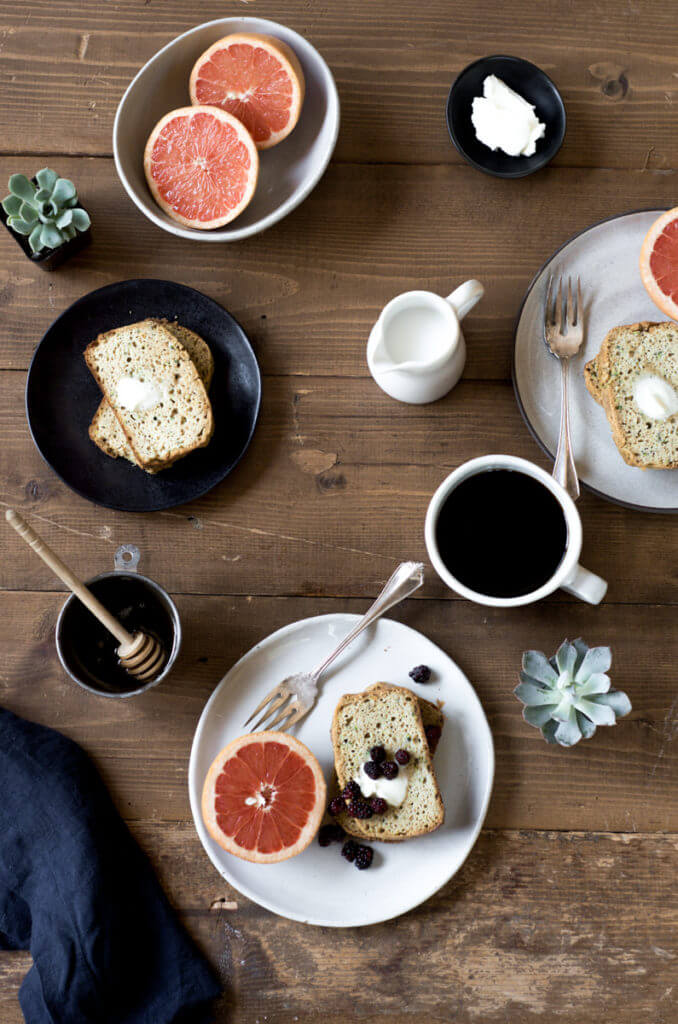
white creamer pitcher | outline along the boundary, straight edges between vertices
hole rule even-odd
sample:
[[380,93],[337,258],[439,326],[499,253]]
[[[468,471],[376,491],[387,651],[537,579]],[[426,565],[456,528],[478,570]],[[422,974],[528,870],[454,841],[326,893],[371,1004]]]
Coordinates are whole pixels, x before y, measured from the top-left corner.
[[390,396],[400,401],[413,404],[429,403],[441,398],[456,384],[463,370],[466,358],[466,346],[459,323],[484,295],[484,288],[480,282],[472,279],[461,285],[446,298],[425,290],[410,291],[400,294],[385,306],[370,335],[367,348],[367,360],[370,371],[377,384]]

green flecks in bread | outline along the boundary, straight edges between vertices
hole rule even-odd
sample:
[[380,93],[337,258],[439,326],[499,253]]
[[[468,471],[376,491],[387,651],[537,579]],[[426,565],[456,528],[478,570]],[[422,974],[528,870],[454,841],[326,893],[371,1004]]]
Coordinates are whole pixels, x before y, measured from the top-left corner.
[[337,820],[348,833],[360,838],[387,841],[401,841],[433,831],[444,822],[444,807],[436,779],[431,755],[425,735],[425,724],[442,725],[442,713],[433,705],[425,701],[423,714],[417,696],[408,689],[379,683],[358,694],[348,694],[341,698],[335,711],[331,731],[338,785],[340,790],[359,773],[361,765],[369,759],[369,748],[374,745],[384,745],[388,759],[393,759],[396,750],[402,748],[410,754],[408,790],[401,807],[390,807],[384,814],[361,821],[342,813]]
[[641,412],[634,399],[633,390],[638,378],[649,373],[663,378],[678,391],[678,324],[671,322],[662,323],[643,322],[616,327],[606,335],[598,355],[586,365],[584,373],[586,386],[592,396],[605,410],[612,432],[613,439],[624,461],[631,466],[643,468],[670,469],[678,468],[678,415],[663,421],[650,419]]
[[[197,449],[206,445],[211,438],[214,426],[211,406],[201,377],[186,349],[166,324],[149,319],[101,334],[85,351],[85,359],[120,427],[138,465],[149,471],[156,471]],[[152,382],[163,390],[164,399],[150,410],[127,410],[117,400],[117,386],[123,376],[132,376],[140,380]],[[105,451],[113,447],[110,438],[106,438]]]
[[[101,402],[90,424],[89,433],[90,438],[100,449],[113,458],[123,457],[137,465],[134,455],[127,441],[123,430],[115,414],[105,398]],[[206,390],[209,390],[214,370],[214,361],[208,345],[197,333],[177,323],[163,320],[160,321],[184,347],[195,365]],[[157,470],[147,467],[147,471],[154,473],[172,463],[160,465]]]

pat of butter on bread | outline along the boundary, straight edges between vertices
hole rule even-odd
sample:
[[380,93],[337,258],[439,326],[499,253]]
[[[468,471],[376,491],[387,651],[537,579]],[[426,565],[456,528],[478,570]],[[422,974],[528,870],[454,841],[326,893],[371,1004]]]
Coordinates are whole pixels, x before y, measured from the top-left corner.
[[[90,439],[106,454],[113,458],[124,458],[136,465],[136,460],[127,440],[124,432],[115,414],[105,398],[103,398],[93,418],[89,428]],[[159,321],[173,334],[178,342],[183,345],[196,367],[206,389],[209,390],[214,370],[214,361],[208,345],[197,333],[177,323],[164,321]],[[173,463],[158,466],[158,470],[166,468]],[[156,473],[155,469],[147,467],[147,472]]]
[[[209,443],[214,429],[212,409],[203,381],[188,351],[166,324],[152,319],[104,332],[85,349],[85,361],[102,391],[106,402],[119,426],[126,445],[138,465],[150,472],[164,468],[176,460]],[[162,393],[162,400],[148,408],[127,409],[120,401],[118,390],[122,377],[132,377],[138,381],[150,383]],[[114,430],[113,440],[106,434],[106,447],[99,443],[98,436],[106,433],[101,421],[103,416],[112,425],[108,411],[100,407],[90,427],[90,437],[109,454],[114,450],[128,457],[120,442],[120,434]]]
[[[586,364],[584,371],[585,384],[591,395],[604,409],[612,431],[612,438],[627,465],[647,469],[678,469],[678,414],[672,414],[671,396],[678,392],[678,323],[639,322],[635,324],[618,326],[608,332],[597,356]],[[654,399],[664,397],[662,401],[649,402],[650,396],[642,394],[639,384],[656,377],[668,386],[659,390],[655,387]]]

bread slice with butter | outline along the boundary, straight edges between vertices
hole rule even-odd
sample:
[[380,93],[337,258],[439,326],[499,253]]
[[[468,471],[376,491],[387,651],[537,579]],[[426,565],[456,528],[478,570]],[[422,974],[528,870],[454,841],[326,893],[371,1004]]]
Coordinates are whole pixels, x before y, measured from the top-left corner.
[[[113,458],[125,458],[136,465],[136,460],[118,420],[107,400],[103,398],[91,422],[89,429],[90,439],[106,454]],[[196,367],[206,389],[209,390],[214,370],[214,360],[208,345],[197,333],[175,322],[159,320],[185,348]],[[165,468],[173,463],[169,463],[159,468]],[[152,473],[157,470],[147,470]]]
[[434,831],[444,822],[444,808],[425,731],[425,725],[436,725],[442,729],[443,717],[439,709],[428,701],[422,701],[409,689],[378,682],[361,693],[343,695],[335,710],[331,731],[338,788],[342,791],[348,782],[359,777],[361,766],[370,759],[370,747],[384,745],[388,760],[392,760],[397,749],[405,749],[411,757],[407,767],[399,767],[399,774],[406,771],[408,780],[405,796],[400,806],[389,806],[384,815],[374,815],[368,819],[358,819],[343,813],[336,818],[348,834],[358,838],[392,842],[402,841]]
[[[121,428],[137,464],[149,471],[157,470],[209,443],[214,429],[212,409],[204,384],[195,365],[184,346],[164,323],[152,319],[102,333],[85,350],[84,356],[90,370],[100,387]],[[130,383],[146,388],[154,397],[147,407],[126,408],[124,392],[130,390]]]
[[608,332],[597,356],[586,364],[584,372],[585,384],[591,395],[604,409],[611,427],[613,440],[627,465],[646,469],[678,469],[678,415],[657,419],[645,415],[637,403],[633,390],[641,378],[652,375],[666,382],[678,393],[678,323],[639,322],[634,324],[618,326]]

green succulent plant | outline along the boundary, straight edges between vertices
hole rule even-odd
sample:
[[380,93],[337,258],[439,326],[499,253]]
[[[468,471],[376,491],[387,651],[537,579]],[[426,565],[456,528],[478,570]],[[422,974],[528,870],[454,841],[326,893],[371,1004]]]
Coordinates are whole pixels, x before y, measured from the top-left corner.
[[574,745],[582,738],[591,738],[599,725],[616,725],[616,719],[631,712],[631,703],[625,692],[612,689],[607,673],[611,665],[612,655],[609,647],[589,648],[580,637],[571,643],[567,639],[563,642],[554,657],[548,658],[540,651],[530,650],[523,654],[519,684],[513,692],[524,705],[523,716],[528,723],[540,729],[547,742],[569,747]]
[[60,178],[56,172],[48,168],[44,168],[35,175],[37,185],[23,174],[14,174],[8,179],[9,195],[2,200],[2,207],[7,217],[7,225],[18,234],[27,237],[31,252],[38,254],[45,249],[55,249],[74,237],[77,233],[86,231],[90,225],[90,219],[86,211],[78,206],[78,196],[74,183],[67,179]]

